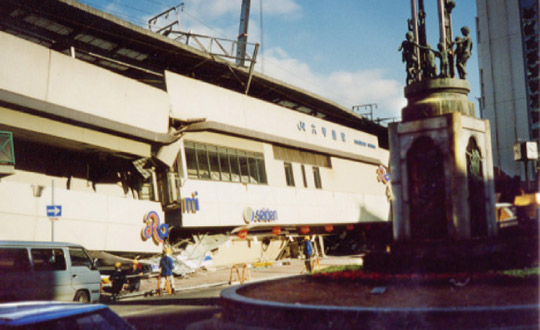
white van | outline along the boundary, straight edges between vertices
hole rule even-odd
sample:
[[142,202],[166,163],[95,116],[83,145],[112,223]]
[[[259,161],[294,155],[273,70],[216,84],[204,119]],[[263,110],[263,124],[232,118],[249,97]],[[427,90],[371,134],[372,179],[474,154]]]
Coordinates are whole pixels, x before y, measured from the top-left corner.
[[68,243],[47,242],[0,241],[0,301],[41,300],[56,300],[86,302],[98,302],[100,295],[100,272],[96,269],[96,264],[90,257],[87,250],[80,245]]

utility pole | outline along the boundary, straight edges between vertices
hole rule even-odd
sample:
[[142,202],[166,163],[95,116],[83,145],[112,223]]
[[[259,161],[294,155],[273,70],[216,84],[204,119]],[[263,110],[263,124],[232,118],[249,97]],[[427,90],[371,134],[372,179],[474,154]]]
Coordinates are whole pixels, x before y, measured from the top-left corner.
[[248,28],[250,8],[250,0],[242,0],[242,4],[240,22],[238,40],[237,45],[236,64],[240,66],[244,66],[246,53],[246,48],[248,33]]

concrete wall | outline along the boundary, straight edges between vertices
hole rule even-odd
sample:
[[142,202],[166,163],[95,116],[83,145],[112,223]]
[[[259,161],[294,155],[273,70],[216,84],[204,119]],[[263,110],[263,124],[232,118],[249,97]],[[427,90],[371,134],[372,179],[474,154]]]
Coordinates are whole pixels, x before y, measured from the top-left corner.
[[[299,142],[356,154],[360,154],[377,159],[381,158],[379,150],[377,137],[366,133],[325,121],[314,116],[308,115],[266,102],[238,93],[170,72],[166,72],[166,81],[172,110],[171,117],[182,119],[206,118],[207,121],[213,121],[236,127],[266,134]],[[355,140],[365,142],[366,145],[359,145]],[[372,149],[368,145],[373,145]]]
[[158,133],[166,133],[168,129],[168,122],[169,106],[167,94],[163,91],[124,77],[93,65],[70,57],[0,31],[0,44],[2,49],[0,56],[0,91],[5,91],[70,109],[81,113],[81,118],[85,118],[83,114],[90,114],[117,122]]
[[242,214],[247,207],[253,210],[268,209],[277,211],[279,217],[274,223],[278,225],[345,223],[353,223],[375,221],[387,221],[389,214],[389,203],[386,196],[386,186],[377,180],[377,166],[360,162],[332,157],[332,168],[320,167],[322,189],[315,189],[311,165],[305,165],[308,188],[304,187],[299,163],[292,163],[296,187],[287,187],[285,178],[283,161],[274,160],[273,150],[270,144],[205,132],[205,133],[188,133],[183,139],[264,153],[268,181],[268,185],[245,184],[234,182],[225,182],[182,178],[181,198],[190,197],[196,192],[200,208],[199,212],[183,214],[182,224],[187,227],[210,226],[239,226],[246,225]]
[[[160,203],[108,196],[91,192],[71,191],[66,190],[59,184],[55,184],[54,205],[62,205],[62,215],[54,224],[54,241],[79,243],[91,250],[157,252],[161,252],[160,247],[150,240],[144,242],[141,238],[141,231],[143,227],[143,216],[150,211],[156,211],[164,219]],[[51,241],[51,222],[47,216],[46,206],[51,205],[52,193],[50,186],[44,188],[40,197],[34,197],[32,184],[7,181],[3,179],[0,183],[0,222],[2,226],[0,233],[0,240],[22,240]]]

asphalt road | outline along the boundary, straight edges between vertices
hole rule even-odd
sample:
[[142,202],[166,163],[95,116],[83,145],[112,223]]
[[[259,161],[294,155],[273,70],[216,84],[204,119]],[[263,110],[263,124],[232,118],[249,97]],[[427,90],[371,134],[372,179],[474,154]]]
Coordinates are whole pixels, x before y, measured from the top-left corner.
[[159,297],[154,296],[152,297],[123,300],[108,305],[112,310],[122,317],[139,330],[146,329],[185,329],[188,324],[198,321],[211,318],[216,314],[220,312],[220,291],[229,285],[222,285],[183,291],[170,295]]
[[[211,318],[220,313],[220,292],[224,289],[231,286],[228,281],[232,279],[232,285],[239,284],[238,274],[242,275],[242,267],[237,274],[236,269],[231,273],[231,268],[223,268],[218,270],[199,272],[191,275],[187,278],[175,278],[176,293],[172,295],[154,296],[145,297],[141,295],[134,297],[125,296],[115,302],[105,302],[111,309],[130,323],[137,329],[184,329],[191,323]],[[272,267],[250,267],[246,276],[246,282],[252,282],[299,275],[305,272],[303,260],[295,259],[283,262],[276,262]],[[320,266],[343,265],[362,262],[359,256],[348,256],[346,257],[327,257],[320,260]],[[155,288],[156,279],[150,279],[141,284],[142,291]]]

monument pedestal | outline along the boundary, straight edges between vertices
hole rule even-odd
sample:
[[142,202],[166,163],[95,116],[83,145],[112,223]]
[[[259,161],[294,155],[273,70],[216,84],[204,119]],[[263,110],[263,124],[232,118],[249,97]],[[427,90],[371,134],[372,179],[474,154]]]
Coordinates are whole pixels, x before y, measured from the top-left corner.
[[403,110],[404,122],[389,124],[393,200],[393,237],[396,242],[410,241],[459,240],[495,236],[497,230],[489,121],[472,117],[474,105],[466,99],[469,90],[467,81],[452,79],[434,79],[406,86],[405,93],[409,103]]
[[489,122],[455,112],[425,119],[393,124],[389,125],[393,198],[393,236],[395,241],[413,240],[455,240],[497,235],[492,158]]

